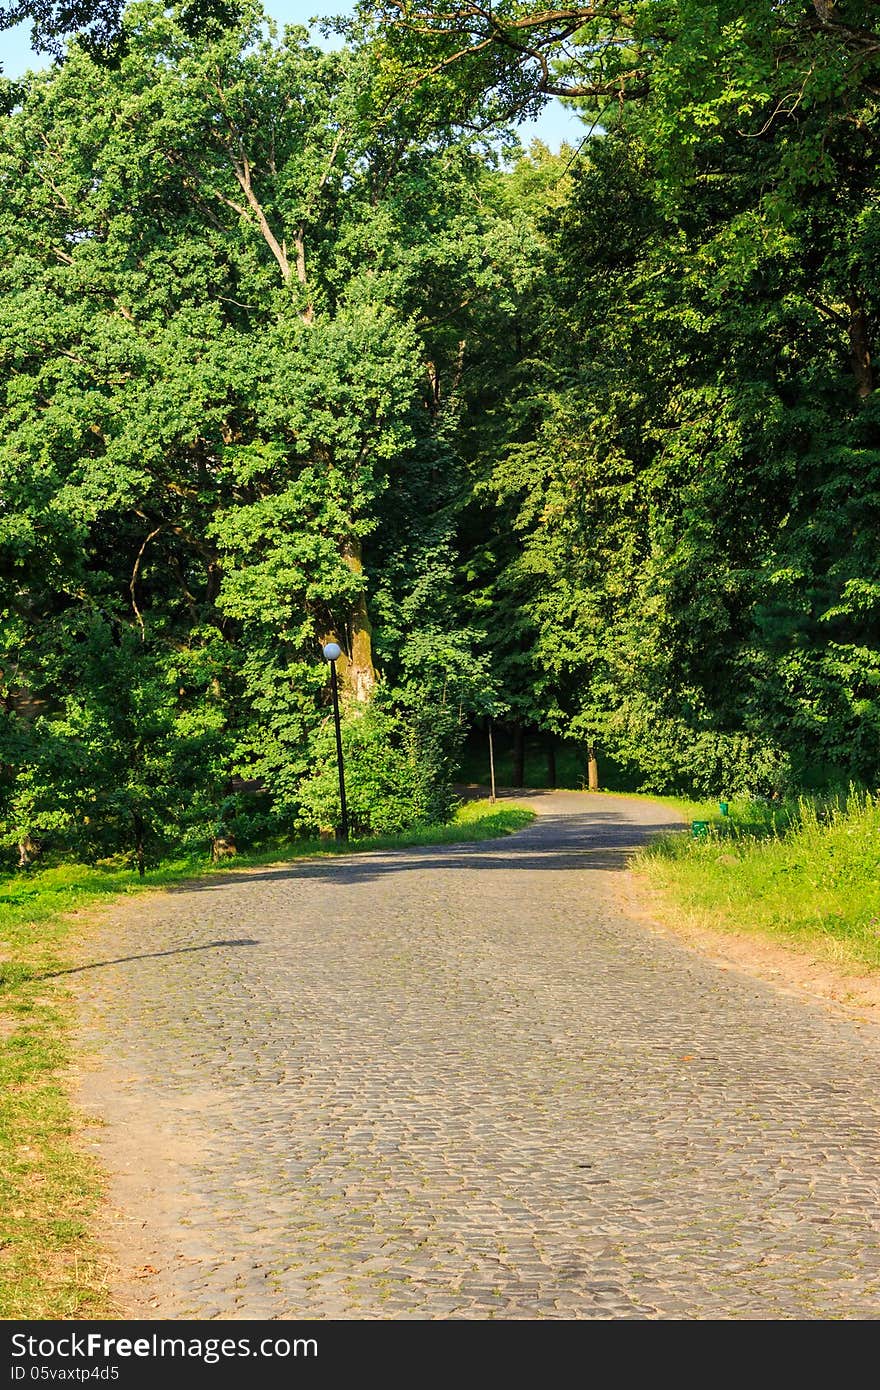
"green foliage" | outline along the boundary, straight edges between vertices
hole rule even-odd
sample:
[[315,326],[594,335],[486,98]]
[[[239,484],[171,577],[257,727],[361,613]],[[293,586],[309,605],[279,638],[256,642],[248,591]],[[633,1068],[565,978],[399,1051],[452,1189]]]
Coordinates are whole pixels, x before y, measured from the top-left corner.
[[[485,666],[473,652],[479,634],[456,591],[454,536],[462,483],[429,500],[424,528],[400,513],[401,478],[451,463],[444,409],[424,417],[425,336],[474,275],[489,289],[504,282],[496,255],[484,256],[476,192],[481,166],[465,144],[418,129],[380,109],[370,45],[324,54],[293,29],[281,44],[266,36],[256,5],[225,30],[199,31],[147,0],[126,12],[124,53],[109,67],[74,49],[63,67],[28,80],[22,101],[0,125],[0,173],[6,193],[0,220],[0,417],[0,585],[4,844],[31,839],[93,857],[125,849],[141,859],[210,839],[238,777],[263,786],[261,804],[231,817],[247,840],[287,826],[315,759],[310,745],[325,713],[327,690],[319,642],[334,631],[348,650],[368,592],[380,594],[382,660],[399,704],[436,692],[469,709]],[[442,787],[418,801],[417,816],[449,799]],[[395,583],[405,531],[409,593]]]
[[571,194],[538,224],[545,251],[515,320],[527,324],[514,361],[499,351],[494,362],[504,403],[503,429],[479,432],[481,487],[484,527],[491,526],[493,614],[488,636],[526,720],[606,749],[643,789],[783,793],[811,779],[872,781],[880,767],[877,511],[880,441],[871,357],[880,309],[875,255],[880,112],[851,31],[803,27],[793,6],[741,7],[667,6],[664,35],[651,56],[651,95],[642,105],[606,113],[607,134],[589,142],[566,177]]
[[210,692],[211,668],[200,651],[192,658],[143,652],[138,636],[124,631],[116,643],[106,625],[96,622],[78,633],[79,643],[62,666],[63,682],[50,709],[30,722],[8,714],[3,731],[7,761],[20,761],[21,770],[10,790],[1,844],[11,847],[27,839],[63,846],[80,857],[94,859],[124,846],[154,856],[170,843],[202,842],[209,836],[217,787],[222,780],[224,714]]
[[[375,704],[363,712],[354,714],[343,723],[342,736],[348,814],[352,833],[358,836],[395,834],[407,828],[448,819],[452,806],[451,786],[444,774],[444,748],[438,729],[423,722],[386,712]],[[340,808],[335,733],[332,719],[327,719],[313,742],[314,771],[299,783],[297,827],[307,833],[340,825]]]
[[[93,858],[122,851],[141,861],[205,843],[222,825],[250,845],[330,816],[327,672],[318,654],[329,633],[340,639],[353,803],[362,825],[418,823],[443,813],[464,728],[488,716],[610,757],[632,787],[769,795],[852,778],[872,786],[880,768],[880,411],[875,385],[880,289],[878,54],[870,5],[677,0],[585,7],[574,17],[507,0],[487,15],[424,3],[360,6],[341,49],[324,53],[295,28],[278,41],[253,3],[202,29],[183,11],[144,0],[129,7],[116,63],[97,63],[75,46],[63,66],[11,90],[0,126],[0,696],[0,836],[9,853],[33,841]],[[563,87],[590,117],[592,133],[578,150],[515,152],[506,120]],[[491,129],[510,157],[505,165],[484,138]]]

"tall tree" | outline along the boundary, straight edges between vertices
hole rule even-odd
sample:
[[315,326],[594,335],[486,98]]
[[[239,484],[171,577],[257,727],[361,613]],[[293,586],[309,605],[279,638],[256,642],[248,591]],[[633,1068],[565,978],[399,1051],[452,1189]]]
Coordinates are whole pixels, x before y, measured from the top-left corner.
[[[125,47],[125,39],[122,18],[126,0],[0,0],[0,32],[30,21],[32,45],[36,51],[49,52],[59,59],[63,56],[67,43],[74,40],[96,60],[115,62]],[[174,7],[188,33],[215,33],[221,28],[234,26],[241,16],[241,7],[232,0],[186,0]]]
[[655,787],[740,785],[766,789],[811,777],[876,777],[879,759],[877,559],[868,537],[876,532],[878,449],[873,340],[880,314],[876,271],[878,106],[872,78],[878,60],[869,40],[795,19],[792,6],[758,7],[734,24],[731,6],[707,6],[654,57],[649,98],[608,118],[608,134],[583,150],[570,203],[551,231],[556,247],[533,309],[552,301],[538,390],[522,383],[518,415],[531,414],[530,430],[512,432],[498,455],[495,486],[521,547],[506,571],[514,608],[532,619],[534,666],[551,677],[563,729],[602,740]]
[[[266,37],[257,8],[233,31],[193,38],[161,5],[133,5],[126,18],[126,53],[113,68],[75,51],[61,70],[32,79],[23,104],[4,121],[0,149],[6,198],[2,219],[4,438],[0,459],[7,624],[8,765],[21,768],[22,715],[15,691],[45,699],[34,733],[81,740],[71,702],[103,698],[85,659],[84,639],[128,652],[125,679],[132,691],[158,679],[176,687],[177,722],[201,721],[222,744],[214,761],[228,775],[264,779],[280,814],[294,814],[325,679],[318,643],[334,633],[346,648],[345,681],[354,701],[366,701],[376,686],[367,595],[376,578],[368,556],[396,460],[416,439],[417,384],[426,371],[418,318],[445,289],[426,269],[412,232],[438,215],[455,220],[468,153],[393,124],[374,98],[370,50],[322,54],[295,30],[283,46]],[[42,811],[29,799],[35,828],[54,795],[52,773],[42,764]]]

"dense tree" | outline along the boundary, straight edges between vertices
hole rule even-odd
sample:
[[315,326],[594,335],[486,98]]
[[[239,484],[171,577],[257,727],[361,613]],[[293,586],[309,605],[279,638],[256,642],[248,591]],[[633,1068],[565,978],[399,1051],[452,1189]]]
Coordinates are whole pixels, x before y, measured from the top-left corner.
[[[125,0],[0,0],[0,32],[26,22],[31,21],[31,39],[34,49],[61,57],[69,41],[74,40],[93,57],[104,62],[115,62],[124,50],[125,38],[122,22]],[[185,0],[175,7],[186,32],[210,34],[234,25],[240,17],[242,7],[230,0]]]
[[[326,675],[318,660],[320,640],[337,635],[346,649],[342,673],[355,703],[370,700],[376,681],[366,592],[375,579],[364,559],[400,455],[440,431],[421,419],[418,383],[425,373],[423,333],[451,288],[420,255],[427,223],[459,248],[479,234],[461,211],[473,158],[455,144],[420,145],[371,109],[369,53],[320,53],[299,32],[279,47],[260,34],[258,12],[244,27],[209,40],[192,38],[156,4],[133,6],[127,20],[127,52],[116,69],[75,53],[58,73],[34,78],[23,106],[7,120],[2,140],[5,394],[2,466],[9,740],[19,748],[32,692],[42,702],[32,735],[83,747],[81,729],[102,689],[84,663],[91,644],[129,653],[111,680],[131,693],[133,729],[158,682],[174,690],[178,721],[216,746],[213,796],[229,775],[264,779],[279,815],[293,815]],[[26,772],[44,798],[13,799],[12,836],[40,830],[54,801],[54,773]],[[466,676],[468,637],[446,608],[443,629]]]
[[[505,571],[514,610],[532,620],[532,666],[543,673],[540,705],[562,731],[600,740],[653,787],[775,786],[812,777],[876,777],[880,755],[877,584],[878,425],[872,358],[880,305],[876,270],[878,110],[871,77],[873,53],[807,24],[798,38],[814,50],[789,45],[791,9],[774,6],[773,23],[723,27],[717,5],[654,60],[651,100],[618,110],[578,163],[568,204],[547,230],[553,250],[530,313],[550,328],[519,394],[508,445],[498,452],[494,485],[521,546]],[[825,75],[799,100],[781,103],[773,85],[798,80],[808,60]],[[701,47],[713,60],[705,69],[687,60]]]
[[786,111],[826,88],[829,77],[839,87],[843,57],[850,83],[875,92],[880,37],[874,0],[753,0],[747,8],[738,0],[593,0],[578,4],[548,4],[541,0],[515,0],[449,5],[442,0],[361,0],[361,12],[377,19],[394,60],[409,72],[411,82],[429,81],[458,69],[463,85],[475,95],[491,87],[520,103],[551,95],[600,103],[611,97],[617,104],[669,92],[670,78],[675,85],[676,109],[684,117],[703,102],[708,89],[717,97],[723,92],[739,100],[785,92],[795,75],[799,81],[779,103]]
[[[164,842],[262,834],[332,821],[335,791],[322,640],[339,639],[356,827],[389,829],[448,808],[456,748],[470,720],[503,717],[519,750],[526,729],[569,740],[611,754],[637,786],[771,792],[824,779],[875,780],[880,766],[880,445],[876,381],[880,52],[868,5],[642,3],[548,11],[514,0],[492,8],[363,7],[340,50],[322,53],[298,30],[278,44],[255,5],[226,27],[205,28],[155,2],[130,6],[114,64],[74,46],[64,66],[28,80],[0,125],[0,530],[3,838],[27,859],[40,838],[95,855],[127,847],[141,864]],[[504,120],[564,86],[592,122],[581,148],[516,154]]]

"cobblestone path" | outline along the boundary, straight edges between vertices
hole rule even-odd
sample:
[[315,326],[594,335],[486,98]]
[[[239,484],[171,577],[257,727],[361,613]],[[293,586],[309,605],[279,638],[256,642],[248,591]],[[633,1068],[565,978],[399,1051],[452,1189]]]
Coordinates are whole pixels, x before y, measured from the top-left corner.
[[306,863],[204,882],[120,906],[89,937],[83,968],[70,976],[82,1004],[84,1043],[94,1060],[82,1077],[83,1105],[102,1121],[94,1141],[112,1177],[108,1241],[117,1255],[119,1303],[133,1317],[832,1318],[877,1316],[879,1310],[877,1033],[728,970],[622,916],[611,890],[627,850],[668,813],[649,802],[542,793],[536,825],[508,840]]

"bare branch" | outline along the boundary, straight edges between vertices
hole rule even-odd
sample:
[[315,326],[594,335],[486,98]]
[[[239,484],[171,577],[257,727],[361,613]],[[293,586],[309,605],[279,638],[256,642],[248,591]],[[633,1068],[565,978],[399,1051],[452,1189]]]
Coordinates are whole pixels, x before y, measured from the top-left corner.
[[136,601],[136,585],[143,557],[148,544],[164,529],[164,525],[160,525],[148,534],[142,544],[135,561],[129,586],[133,611],[141,630],[142,641],[145,641],[145,627],[142,616]]
[[233,157],[231,161],[237,179],[243,191],[249,207],[255,216],[261,232],[279,266],[285,285],[290,281],[291,268],[283,247],[278,241],[271,229],[264,211],[253,190],[250,164],[246,155],[243,151],[239,161]]

